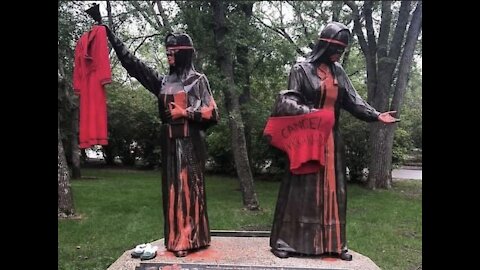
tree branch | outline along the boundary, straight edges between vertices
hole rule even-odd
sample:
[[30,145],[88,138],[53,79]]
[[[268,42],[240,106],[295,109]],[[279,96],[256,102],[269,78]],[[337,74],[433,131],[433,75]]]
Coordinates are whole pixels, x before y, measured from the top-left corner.
[[378,49],[377,53],[379,61],[381,63],[381,59],[387,56],[389,33],[390,35],[391,22],[392,16],[391,5],[391,1],[382,1],[382,9],[380,29],[379,33],[378,42]]
[[266,27],[271,30],[275,32],[283,37],[293,45],[294,45],[297,52],[304,57],[306,55],[298,46],[288,34],[284,29],[279,29],[275,27],[268,25],[265,23],[259,18],[254,15],[252,15],[253,18]]
[[156,36],[161,36],[161,34],[159,33],[155,33],[153,34],[148,35],[133,37],[129,38],[130,40],[145,39],[150,38]]
[[340,12],[342,8],[343,4],[341,1],[333,1],[332,4],[332,21],[335,21],[340,22]]
[[149,10],[150,14],[154,17],[156,24],[159,27],[155,27],[155,29],[159,30],[163,28],[164,27],[162,23],[160,22],[159,18],[156,13],[154,9],[155,1],[153,2],[149,5]]
[[284,18],[282,10],[283,5],[284,4],[280,2],[279,8],[278,6],[276,6],[278,11],[279,11],[280,17],[280,24],[281,28],[282,28],[286,27],[284,25],[283,16]]
[[172,32],[172,28],[169,22],[168,18],[165,13],[165,11],[162,5],[161,6],[161,1],[156,1],[156,4],[160,15],[162,19],[163,23],[164,26],[167,31]]
[[370,53],[372,50],[370,46],[373,44],[367,44],[365,37],[362,30],[361,18],[358,10],[358,6],[352,1],[345,1],[345,4],[352,9],[352,14],[354,22],[354,31],[356,34],[362,51],[365,57],[367,73],[367,102],[371,104],[374,100],[376,90],[377,86],[377,72],[376,59],[375,55]]
[[361,71],[359,70],[357,70],[352,73],[347,76],[350,77],[351,77],[355,75]]
[[296,14],[296,15],[299,19],[302,26],[302,27],[305,37],[308,37],[309,35],[308,31],[301,13],[297,6],[292,3],[298,3],[296,2],[286,1],[294,10]]
[[132,40],[132,42],[138,39],[143,39],[139,45],[137,46],[133,52],[134,56],[136,52],[139,48],[140,48],[147,39],[152,37],[161,35],[160,33],[156,33],[154,34],[143,36],[132,37],[126,40]]
[[137,50],[139,49],[148,38],[149,37],[145,37],[135,49],[133,52],[133,55],[135,55]]
[[130,2],[133,6],[139,13],[153,28],[158,30],[155,23],[149,18],[148,14],[140,5],[137,1],[132,1]]
[[[320,12],[319,11],[318,12],[316,8],[312,8],[314,12],[314,14],[317,14],[321,19],[323,21],[327,20],[326,16],[325,7],[323,5],[323,1],[319,1],[320,8],[319,6]],[[309,4],[311,4],[310,2]]]
[[360,15],[358,10],[358,6],[352,1],[345,1],[346,5],[351,8],[353,15],[352,13],[354,23],[354,27],[353,30],[357,36],[360,46],[364,55],[368,55],[369,48],[362,30],[362,26],[360,20]]
[[391,108],[397,111],[397,118],[400,113],[400,104],[402,104],[408,82],[408,78],[410,71],[416,44],[417,44],[419,33],[420,35],[422,24],[422,3],[423,2],[419,1],[413,14],[407,34],[406,40],[404,48],[404,52],[401,58],[398,70],[399,72],[392,101]]
[[372,15],[373,1],[367,1],[364,3],[363,12],[365,20],[365,26],[367,33],[367,37],[369,48],[369,52],[370,56],[374,59],[376,55],[377,45],[376,43],[375,32],[373,25]]
[[271,54],[271,52],[270,52],[266,54],[262,54],[260,58],[252,65],[252,70],[258,69],[257,68],[257,66],[262,62],[265,57],[269,57]]
[[350,54],[352,45],[353,42],[349,42],[349,43],[346,49],[345,50],[344,54],[342,58],[342,65],[346,70],[347,66]]
[[392,44],[389,53],[389,58],[395,59],[395,62],[399,57],[400,53],[403,42],[404,34],[405,33],[411,8],[411,1],[402,1],[400,8],[396,26],[394,32],[391,44]]

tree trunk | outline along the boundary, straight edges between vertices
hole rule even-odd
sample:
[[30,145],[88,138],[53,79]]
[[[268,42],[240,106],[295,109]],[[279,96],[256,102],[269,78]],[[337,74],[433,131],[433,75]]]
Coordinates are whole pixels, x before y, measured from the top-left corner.
[[[70,175],[66,157],[63,145],[60,126],[60,107],[57,116],[57,122],[58,130],[57,134],[58,138],[58,173],[57,177],[58,185],[58,204],[57,209],[58,217],[67,217],[75,214],[75,210],[74,212],[73,198],[70,185]],[[63,64],[59,59],[58,72],[58,84],[59,102],[61,94],[66,98],[66,83],[65,76],[63,68]]]
[[[397,111],[396,117],[400,118],[400,109],[406,90],[416,44],[421,30],[422,18],[422,3],[419,2],[413,14],[412,20],[407,35],[404,50],[398,70],[398,76],[392,101],[391,110]],[[397,124],[386,126],[386,148],[390,150],[385,158],[387,162],[386,166],[391,167],[393,143],[394,141],[394,135]],[[377,187],[386,188],[390,188],[390,183],[385,181],[383,178],[378,178],[374,180]],[[390,182],[391,180],[391,168],[390,170]]]
[[[241,109],[242,117],[244,125],[244,132],[246,143],[247,154],[250,158],[252,144],[251,140],[251,131],[252,129],[250,124],[251,122],[251,112],[245,107],[249,104],[251,99],[250,83],[250,79],[251,67],[250,69],[248,54],[249,56],[249,49],[248,45],[242,44],[236,46],[236,56],[239,67],[236,75],[235,73],[235,78],[239,78],[240,85],[242,85],[242,93],[239,98],[239,104]],[[239,4],[245,16],[245,24],[249,26],[249,21],[252,15],[253,3],[247,3],[243,4]],[[253,160],[249,159],[250,168],[254,167],[253,166]]]
[[73,198],[71,190],[70,181],[70,175],[63,146],[62,139],[61,141],[60,124],[58,120],[58,216],[69,216],[74,215],[75,211],[74,212]]
[[253,178],[249,162],[245,137],[243,121],[240,109],[239,101],[233,74],[232,58],[225,45],[226,40],[225,37],[227,29],[225,21],[225,7],[223,2],[217,1],[212,1],[214,25],[214,39],[217,50],[217,63],[222,75],[227,83],[227,87],[224,89],[228,116],[228,121],[231,131],[231,136],[232,150],[234,155],[234,159],[242,193],[243,201],[243,205],[250,210],[258,210],[259,206],[256,194],[254,189]]
[[[395,22],[396,26],[392,37],[390,39],[390,30],[392,26],[392,3],[389,1],[382,2],[382,15],[378,38],[378,45],[375,39],[375,30],[373,24],[372,9],[373,5],[373,1],[365,1],[362,14],[361,16],[357,6],[354,1],[345,1],[345,4],[351,8],[353,13],[354,27],[354,31],[358,38],[359,43],[366,60],[367,72],[367,82],[368,96],[367,101],[379,111],[383,112],[394,106],[388,102],[391,97],[391,91],[394,80],[394,75],[404,38],[405,29],[408,23],[412,2],[408,1],[402,1],[398,14],[398,18]],[[391,174],[394,126],[387,126],[381,123],[373,123],[370,127],[369,145],[371,153],[371,158],[369,166],[368,186],[372,189],[377,188],[391,188]],[[365,39],[362,27],[361,20],[363,14],[367,36]],[[410,49],[405,45],[403,55],[408,54]],[[397,84],[394,96],[400,94]],[[416,43],[416,37],[412,42],[413,48]],[[421,10],[421,4],[417,4],[417,9]],[[397,108],[402,103],[400,98]],[[409,70],[404,75],[408,76]],[[413,18],[411,26],[413,25]]]
[[71,142],[71,150],[72,172],[72,179],[80,179],[81,177],[81,172],[80,167],[81,169],[80,156],[81,154],[78,142],[78,126],[79,120],[78,122],[79,112],[79,108],[80,107],[76,106],[75,107],[72,111],[72,120],[71,127],[72,131]]
[[369,167],[368,182],[368,188],[372,189],[379,188],[391,189],[391,165],[392,147],[388,147],[389,145],[386,140],[387,136],[387,127],[381,122],[371,124],[369,137],[370,141],[370,149],[372,157],[370,163]]
[[[394,135],[396,124],[386,126],[380,123],[376,123],[372,125],[370,132],[370,144],[372,151],[372,157],[369,168],[368,187],[373,189],[376,188],[391,188],[391,182],[392,158]],[[390,110],[397,110],[397,117],[399,117],[399,111],[406,89],[416,43],[421,29],[422,11],[422,3],[418,2],[411,20],[398,70],[398,77],[396,81],[395,90]],[[377,97],[384,100],[378,100],[378,109],[384,111],[388,109],[389,88],[391,88],[392,74],[390,74],[390,78],[386,77],[378,84],[384,86],[376,92],[382,94]],[[393,73],[393,68],[387,66],[383,71],[390,69]],[[379,73],[383,76],[386,74]]]

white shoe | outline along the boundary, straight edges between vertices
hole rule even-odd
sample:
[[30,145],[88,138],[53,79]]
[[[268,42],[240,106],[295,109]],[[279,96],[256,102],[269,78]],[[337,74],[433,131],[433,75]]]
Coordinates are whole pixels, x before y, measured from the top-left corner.
[[141,260],[147,260],[155,258],[157,254],[158,246],[152,246],[149,244],[148,244],[144,251],[142,255],[140,256]]
[[143,243],[136,246],[134,250],[132,251],[131,256],[134,258],[138,258],[144,253],[145,249],[149,246],[151,246],[151,244],[147,244]]

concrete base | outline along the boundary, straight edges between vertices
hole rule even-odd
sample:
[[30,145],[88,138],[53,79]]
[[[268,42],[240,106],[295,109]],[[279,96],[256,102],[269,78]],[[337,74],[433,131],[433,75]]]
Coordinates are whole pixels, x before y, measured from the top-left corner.
[[134,249],[128,250],[106,270],[140,270],[193,269],[197,270],[204,269],[233,269],[237,270],[256,269],[314,269],[331,270],[344,269],[378,270],[380,269],[371,259],[351,250],[348,251],[353,257],[353,261],[345,261],[335,258],[331,258],[319,256],[296,256],[283,259],[278,258],[271,253],[269,243],[269,237],[250,237],[212,236],[211,244],[208,248],[199,250],[184,257],[180,258],[175,257],[173,253],[166,250],[162,239],[150,243],[158,246],[157,256],[154,259],[143,261],[137,258],[131,258],[130,254]]

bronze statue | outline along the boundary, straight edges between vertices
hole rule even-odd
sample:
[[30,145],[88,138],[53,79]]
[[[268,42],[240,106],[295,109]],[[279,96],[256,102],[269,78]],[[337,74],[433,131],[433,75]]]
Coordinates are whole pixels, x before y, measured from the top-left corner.
[[205,130],[210,126],[216,124],[219,118],[217,108],[206,76],[196,71],[193,64],[194,50],[193,43],[189,35],[184,33],[176,34],[170,33],[165,38],[166,53],[169,65],[169,74],[161,75],[149,67],[127,50],[123,42],[106,27],[108,38],[116,53],[122,65],[132,77],[136,78],[141,84],[158,98],[159,113],[162,123],[161,127],[162,183],[162,191],[164,222],[164,236],[166,249],[173,252],[178,257],[186,256],[190,251],[209,246],[210,242],[210,232],[206,204],[204,175],[206,155],[205,138]]
[[282,181],[279,192],[270,239],[270,244],[273,254],[281,258],[286,258],[293,254],[319,255],[324,254],[335,255],[344,260],[352,260],[352,255],[347,253],[346,230],[346,169],[344,161],[344,146],[339,133],[339,126],[338,122],[341,108],[346,110],[357,118],[367,122],[380,121],[387,123],[392,123],[399,120],[391,116],[395,111],[381,113],[365,102],[357,93],[341,65],[337,62],[348,45],[350,37],[350,32],[344,24],[333,22],[327,25],[321,33],[316,45],[305,61],[296,63],[291,69],[288,81],[288,91],[281,91],[273,108],[272,116],[298,115],[314,112],[320,110],[329,110],[333,112],[335,123],[325,144],[325,164],[317,173],[294,174],[287,168],[287,177]]

